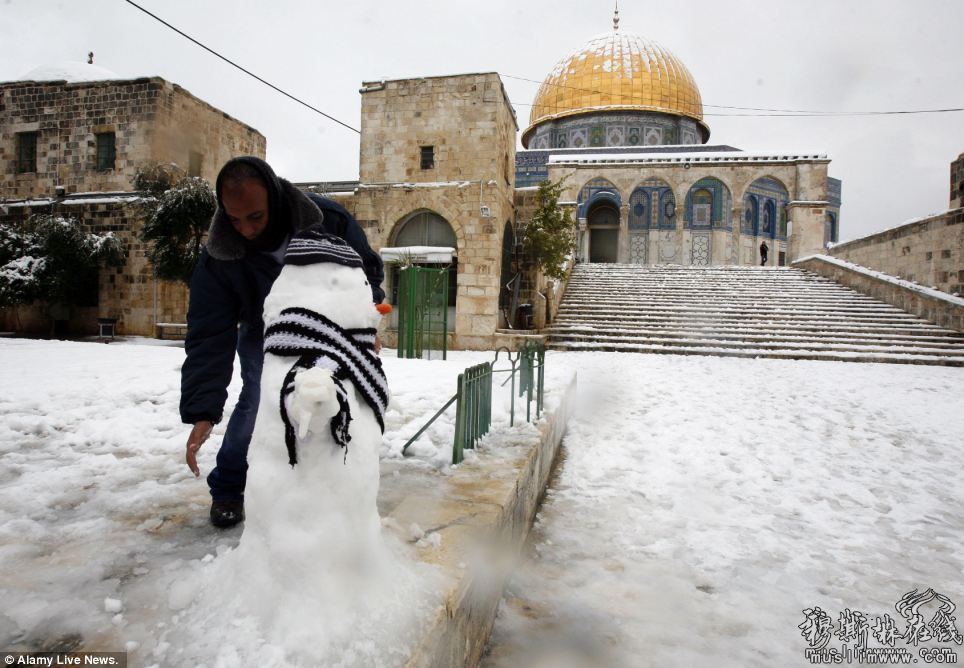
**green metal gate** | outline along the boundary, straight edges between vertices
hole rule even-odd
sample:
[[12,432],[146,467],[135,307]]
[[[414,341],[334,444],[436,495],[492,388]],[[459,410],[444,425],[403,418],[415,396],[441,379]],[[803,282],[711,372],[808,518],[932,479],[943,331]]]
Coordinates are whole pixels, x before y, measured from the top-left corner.
[[441,358],[446,360],[448,320],[448,269],[413,266],[402,267],[399,273],[398,310],[398,358],[409,358],[432,359],[434,353],[441,352]]

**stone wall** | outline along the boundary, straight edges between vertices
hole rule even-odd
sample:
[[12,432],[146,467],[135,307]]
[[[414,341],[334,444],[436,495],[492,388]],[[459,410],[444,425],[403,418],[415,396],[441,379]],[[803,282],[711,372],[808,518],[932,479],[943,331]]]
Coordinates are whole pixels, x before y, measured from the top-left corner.
[[950,185],[949,208],[954,209],[964,207],[964,154],[961,154],[956,160],[951,163],[950,170]]
[[[221,165],[233,156],[244,154],[265,157],[265,136],[172,83],[154,77],[129,80],[70,83],[64,81],[8,83],[0,86],[0,195],[9,210],[0,223],[26,219],[33,213],[55,213],[80,219],[88,232],[113,232],[127,243],[130,255],[125,267],[101,270],[98,306],[71,309],[68,336],[95,335],[98,317],[118,318],[118,334],[154,336],[156,322],[184,322],[187,309],[187,288],[180,284],[155,280],[140,234],[143,224],[133,203],[136,195],[130,192],[131,181],[138,168],[148,162],[174,162],[188,172],[193,164],[201,177],[213,184]],[[0,328],[43,334],[50,331],[50,317],[43,305],[5,309]],[[36,172],[17,174],[17,133],[38,132]],[[97,133],[115,133],[114,169],[97,170],[96,141]],[[103,198],[70,197],[70,193],[105,193]],[[53,198],[57,186],[63,186],[68,198]]]
[[[449,337],[452,348],[490,349],[500,316],[498,307],[503,232],[507,223],[515,221],[512,183],[515,161],[516,120],[497,73],[489,73],[368,83],[362,89],[362,119],[360,173],[361,181],[352,198],[337,197],[360,221],[374,249],[393,245],[400,227],[417,212],[432,211],[450,224],[457,240],[458,276],[454,333]],[[432,147],[432,166],[423,169],[421,147]]]
[[[155,280],[147,254],[147,245],[139,239],[143,224],[132,196],[111,202],[87,203],[80,201],[57,204],[53,213],[81,220],[84,231],[101,234],[111,232],[122,240],[128,251],[128,259],[123,267],[101,269],[98,282],[98,304],[93,307],[73,307],[62,316],[70,319],[66,329],[58,334],[77,337],[98,334],[97,318],[116,318],[118,335],[155,336],[154,322],[185,322],[188,301],[188,288],[180,283]],[[0,329],[46,336],[51,330],[50,307],[44,303],[0,310]],[[35,213],[51,213],[50,204],[37,207],[11,206],[8,214],[0,216],[0,225],[18,222]]]
[[961,293],[964,282],[964,208],[957,208],[944,213],[831,247],[827,252],[833,256],[861,266],[952,294]]
[[[191,151],[201,156],[201,176],[213,182],[221,164],[231,155],[244,154],[264,156],[265,140],[260,133],[195,97],[182,88],[158,77],[127,80],[71,83],[63,82],[17,82],[0,85],[0,198],[13,199],[53,195],[55,186],[63,186],[67,193],[123,191],[130,189],[132,177],[140,166],[148,161],[173,162],[188,171]],[[37,132],[36,172],[17,173],[17,134],[26,132]],[[115,160],[113,169],[97,170],[95,135],[99,133],[115,133]]]
[[964,332],[964,299],[933,290],[902,280],[832,257],[817,255],[794,262],[794,267],[812,272],[921,317],[939,326]]
[[176,163],[186,170],[189,166],[191,152],[201,157],[200,176],[213,185],[223,164],[233,157],[241,155],[252,155],[264,159],[267,139],[256,130],[236,120],[177,85],[165,81],[158,102],[158,121],[151,130],[152,155],[158,160]]
[[[515,136],[518,128],[499,76],[495,73],[487,73],[363,83],[362,94],[360,161],[359,171],[362,184],[417,182],[421,183],[487,179],[497,179],[501,187],[510,188],[515,166]],[[420,168],[420,148],[424,146],[434,146],[434,165],[427,169]]]

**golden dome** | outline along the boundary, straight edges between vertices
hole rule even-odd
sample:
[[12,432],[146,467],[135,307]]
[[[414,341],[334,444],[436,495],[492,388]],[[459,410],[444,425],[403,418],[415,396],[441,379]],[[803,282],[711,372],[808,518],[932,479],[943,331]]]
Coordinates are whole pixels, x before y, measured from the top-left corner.
[[545,79],[534,101],[530,115],[530,124],[523,135],[523,144],[527,145],[532,132],[539,123],[563,117],[600,111],[652,111],[687,117],[697,121],[709,133],[703,121],[701,96],[692,76],[685,66],[670,52],[656,43],[637,36],[614,31],[591,39],[583,48],[561,60]]

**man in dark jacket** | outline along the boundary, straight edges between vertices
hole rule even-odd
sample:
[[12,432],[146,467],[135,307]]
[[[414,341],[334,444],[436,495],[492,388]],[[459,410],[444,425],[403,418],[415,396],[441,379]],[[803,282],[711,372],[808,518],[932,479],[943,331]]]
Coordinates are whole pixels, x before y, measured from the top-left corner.
[[263,301],[281,270],[285,250],[293,233],[320,222],[328,232],[346,240],[361,256],[376,305],[385,297],[380,285],[384,277],[381,259],[369,246],[363,230],[343,207],[317,195],[303,192],[277,176],[267,163],[255,157],[238,157],[225,164],[216,180],[217,209],[209,230],[208,239],[192,277],[185,346],[186,359],[182,367],[180,414],[184,423],[194,425],[187,442],[186,462],[194,475],[200,475],[195,455],[221,417],[233,371],[235,350],[240,358],[242,387],[238,402],[229,419],[215,465],[207,479],[212,495],[211,520],[215,526],[228,527],[244,520],[243,499],[247,466],[247,453],[258,409],[263,352]]

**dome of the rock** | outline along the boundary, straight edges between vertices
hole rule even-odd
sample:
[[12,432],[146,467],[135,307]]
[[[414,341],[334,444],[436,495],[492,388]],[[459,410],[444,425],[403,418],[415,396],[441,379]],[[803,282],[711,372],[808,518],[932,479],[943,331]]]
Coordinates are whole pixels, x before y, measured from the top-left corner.
[[593,38],[584,46],[561,60],[545,78],[532,106],[529,126],[523,134],[523,144],[527,146],[537,127],[549,121],[602,112],[653,112],[690,119],[698,125],[705,141],[710,132],[703,120],[703,111],[700,93],[690,72],[676,56],[655,42],[630,34],[614,31]]

